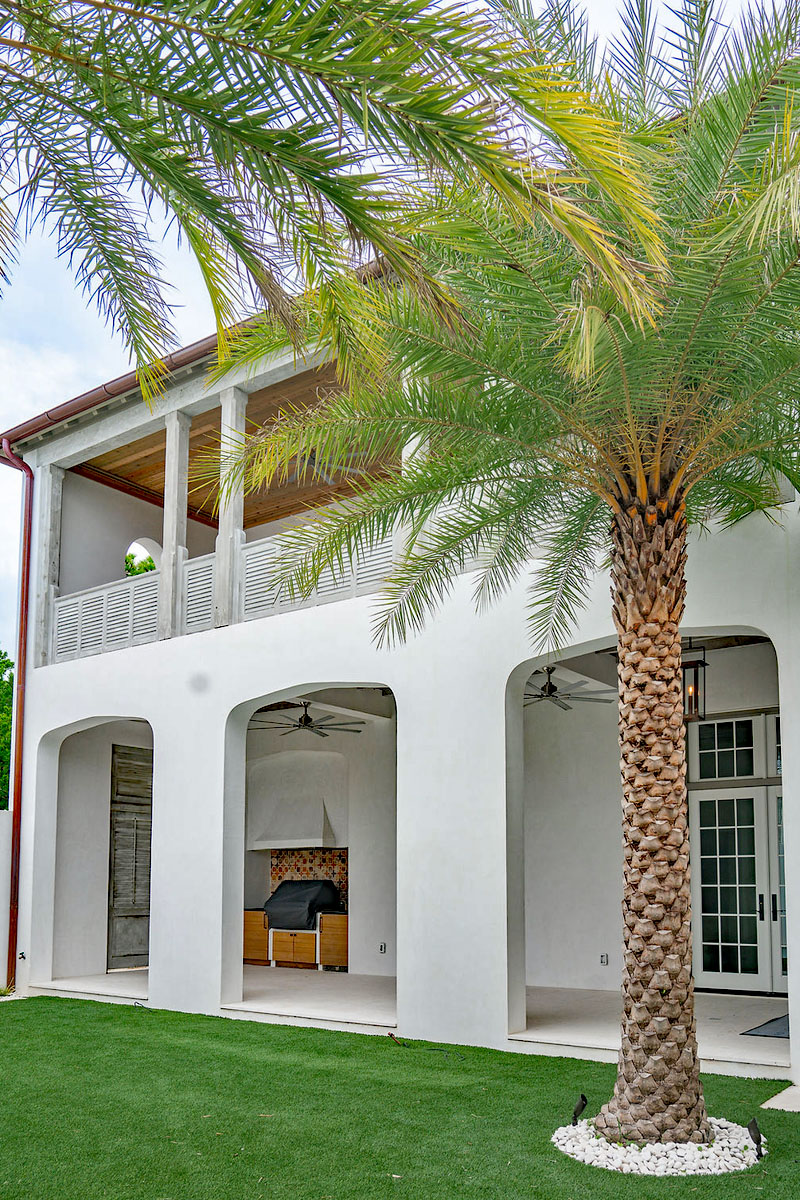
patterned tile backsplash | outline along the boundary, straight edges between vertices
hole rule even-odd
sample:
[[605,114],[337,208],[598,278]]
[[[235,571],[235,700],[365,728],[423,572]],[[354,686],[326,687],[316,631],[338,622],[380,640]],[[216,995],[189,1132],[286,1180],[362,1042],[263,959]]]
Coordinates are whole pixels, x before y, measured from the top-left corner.
[[316,880],[331,879],[339,890],[344,907],[348,908],[348,848],[312,848],[307,849],[287,849],[270,851],[270,895],[283,880]]

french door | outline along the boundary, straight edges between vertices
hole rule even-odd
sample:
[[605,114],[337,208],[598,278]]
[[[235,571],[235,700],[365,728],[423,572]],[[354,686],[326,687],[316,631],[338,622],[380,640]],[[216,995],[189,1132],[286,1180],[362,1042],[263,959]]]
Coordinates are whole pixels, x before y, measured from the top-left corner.
[[692,791],[689,797],[692,882],[694,970],[697,987],[719,990],[786,992],[786,937],[781,788],[744,785],[739,781],[733,786]]

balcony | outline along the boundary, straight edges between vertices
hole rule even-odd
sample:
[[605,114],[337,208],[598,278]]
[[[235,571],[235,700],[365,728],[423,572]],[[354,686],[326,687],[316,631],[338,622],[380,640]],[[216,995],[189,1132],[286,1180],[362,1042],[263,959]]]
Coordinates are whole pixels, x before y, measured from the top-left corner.
[[[50,662],[61,662],[157,640],[160,573],[155,571],[55,598],[53,606]],[[391,537],[381,541],[338,577],[327,571],[310,597],[294,599],[278,592],[273,581],[273,568],[278,552],[277,538],[272,537],[244,545],[238,561],[239,588],[235,616],[236,622],[257,619],[352,598],[378,591],[392,566],[393,546]],[[190,634],[215,627],[215,553],[187,560],[182,566],[179,633]]]
[[155,640],[158,632],[158,606],[159,572],[152,572],[56,598],[53,605],[51,662],[59,662],[100,653]]

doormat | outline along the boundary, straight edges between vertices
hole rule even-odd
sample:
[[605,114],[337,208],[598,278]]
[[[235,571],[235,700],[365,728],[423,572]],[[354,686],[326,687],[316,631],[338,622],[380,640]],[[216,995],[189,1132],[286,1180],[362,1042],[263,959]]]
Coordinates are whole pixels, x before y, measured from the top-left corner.
[[789,1019],[788,1014],[774,1018],[758,1026],[743,1032],[742,1036],[750,1035],[755,1036],[783,1038],[789,1039]]

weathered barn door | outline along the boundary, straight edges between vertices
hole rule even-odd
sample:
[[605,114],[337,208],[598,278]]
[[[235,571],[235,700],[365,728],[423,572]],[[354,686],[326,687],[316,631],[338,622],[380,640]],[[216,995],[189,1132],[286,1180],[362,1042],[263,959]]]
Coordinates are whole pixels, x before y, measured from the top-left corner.
[[150,877],[153,754],[151,749],[113,745],[112,752],[108,946],[107,963],[109,968],[147,966],[149,943]]

